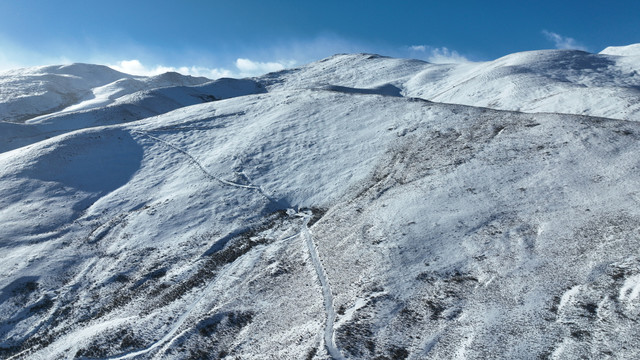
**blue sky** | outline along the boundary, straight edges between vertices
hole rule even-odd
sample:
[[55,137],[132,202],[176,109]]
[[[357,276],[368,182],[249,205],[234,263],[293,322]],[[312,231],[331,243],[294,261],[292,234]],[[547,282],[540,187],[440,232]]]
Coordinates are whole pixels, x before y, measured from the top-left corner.
[[597,52],[610,45],[624,45],[640,42],[640,1],[515,1],[465,0],[412,1],[342,0],[306,1],[230,0],[222,1],[186,0],[182,1],[90,0],[7,0],[0,2],[0,69],[37,65],[77,62],[109,64],[126,71],[149,74],[169,70],[212,77],[250,75],[305,63],[343,52],[372,52],[390,56],[419,58],[434,61],[491,60],[513,52],[555,48],[574,48]]

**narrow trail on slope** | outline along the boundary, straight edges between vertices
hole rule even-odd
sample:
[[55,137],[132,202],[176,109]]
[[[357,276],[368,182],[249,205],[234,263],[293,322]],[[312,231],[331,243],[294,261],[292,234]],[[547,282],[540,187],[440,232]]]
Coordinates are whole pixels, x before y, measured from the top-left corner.
[[[303,224],[299,235],[304,239],[310,255],[311,260],[316,272],[321,285],[324,301],[326,320],[324,335],[325,346],[330,356],[336,360],[341,360],[346,359],[335,344],[334,335],[334,325],[336,316],[334,308],[334,303],[331,290],[325,270],[321,262],[310,231],[308,224],[311,220],[313,214],[310,212],[299,212],[295,215],[303,218]],[[223,179],[212,174],[192,155],[187,151],[171,143],[142,131],[133,130],[132,132],[149,138],[155,141],[171,148],[183,154],[206,175],[207,178],[225,185],[257,191],[272,204],[278,203],[259,186],[253,185],[251,180],[245,172],[239,172],[251,185],[246,185],[233,182]],[[209,291],[215,282],[213,280],[203,291],[201,295],[196,299],[174,324],[171,328],[163,337],[144,349],[134,351],[108,358],[110,360],[118,360],[131,358],[148,353],[164,344],[172,341],[176,333],[196,307]]]
[[305,241],[309,252],[312,263],[315,269],[322,288],[326,318],[324,337],[325,345],[330,356],[336,360],[346,359],[335,344],[334,335],[334,325],[336,316],[334,308],[333,298],[330,286],[326,274],[325,270],[321,262],[310,231],[308,224],[312,217],[312,213],[299,213],[295,215],[302,217],[304,221],[300,234]]
[[[209,292],[212,287],[216,282],[212,280],[203,290],[202,292],[189,306],[180,316],[164,336],[147,347],[143,349],[137,350],[107,358],[110,360],[117,360],[133,358],[148,353],[161,346],[172,341],[176,333],[181,327],[192,313],[197,306]],[[193,164],[194,164],[211,180],[219,182],[225,185],[257,191],[271,203],[276,203],[270,196],[266,194],[261,187],[250,184],[250,185],[240,184],[222,179],[208,172],[198,160],[187,151],[164,140],[142,131],[131,131],[151,139],[175,150],[187,156]],[[243,171],[242,175],[249,181],[251,181]]]
[[153,136],[146,132],[138,130],[133,130],[132,132],[149,138],[157,142],[165,145],[183,154],[188,157],[190,161],[200,169],[209,179],[220,183],[225,185],[253,190],[258,192],[264,197],[271,203],[277,203],[273,198],[264,192],[262,188],[251,184],[249,185],[241,184],[226,180],[212,174],[192,155],[187,151],[169,142],[157,137]]

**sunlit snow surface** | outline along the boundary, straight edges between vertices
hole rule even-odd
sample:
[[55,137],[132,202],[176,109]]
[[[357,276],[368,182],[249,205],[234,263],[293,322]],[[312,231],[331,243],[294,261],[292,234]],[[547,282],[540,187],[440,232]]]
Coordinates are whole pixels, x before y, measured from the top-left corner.
[[[303,67],[252,79],[207,81],[170,74],[163,79],[133,77],[92,65],[71,65],[75,83],[61,102],[46,91],[60,88],[59,67],[18,70],[1,74],[0,159],[0,358],[57,359],[191,358],[292,359],[557,358],[639,358],[640,312],[640,132],[638,56],[616,53],[598,55],[564,50],[517,53],[485,64],[441,65],[367,55],[340,55]],[[54,78],[33,86],[36,69]]]

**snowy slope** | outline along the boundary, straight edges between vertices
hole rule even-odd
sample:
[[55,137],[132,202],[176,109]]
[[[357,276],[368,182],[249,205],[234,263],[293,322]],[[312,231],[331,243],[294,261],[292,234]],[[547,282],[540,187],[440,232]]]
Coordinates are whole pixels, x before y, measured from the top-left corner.
[[90,96],[93,88],[102,86],[129,76],[104,66],[87,64],[74,64],[59,66],[46,66],[13,70],[0,73],[0,120],[5,121],[23,121],[31,117],[60,110],[81,101]]
[[561,50],[515,53],[485,64],[457,65],[450,75],[441,81],[431,82],[432,71],[427,70],[419,74],[409,82],[407,94],[437,101],[528,112],[548,112],[581,114],[640,121],[640,61],[636,60],[629,64],[621,64],[617,59],[578,51]]
[[599,54],[607,55],[628,56],[640,56],[640,44],[631,44],[633,45],[621,46],[614,46],[608,47],[603,50]]
[[615,56],[568,50],[547,50],[518,53],[485,63],[431,64],[415,60],[395,59],[366,54],[339,55],[296,69],[262,77],[265,84],[272,90],[297,88],[301,85],[312,88],[322,88],[330,85],[369,90],[386,84],[399,88],[404,96],[421,98],[432,101],[461,104],[527,112],[553,112],[597,116],[636,121],[640,120],[640,58],[635,56]]
[[71,65],[34,67],[7,71],[0,73],[0,121],[9,122],[23,122],[27,120],[37,122],[52,115],[59,115],[81,110],[86,110],[103,107],[112,103],[118,98],[135,92],[173,86],[188,86],[201,85],[211,80],[205,78],[186,76],[175,73],[167,73],[151,77],[133,76],[116,71],[106,66],[76,63]]
[[230,79],[224,78],[205,83],[201,85],[187,86],[175,86],[159,87],[137,91],[128,91],[124,94],[120,93],[105,106],[93,106],[82,109],[67,110],[30,119],[26,123],[37,128],[42,132],[66,131],[117,123],[123,123],[141,119],[165,113],[178,108],[233,97],[266,92],[260,84],[248,79]]
[[[232,79],[224,78],[203,83],[202,78],[185,77],[178,74],[169,76],[165,74],[154,77],[137,79],[126,78],[93,89],[93,97],[53,113],[32,118],[22,123],[0,122],[0,142],[0,152],[8,151],[73,130],[129,122],[165,113],[181,107],[233,97],[266,92],[262,85],[249,79]],[[192,85],[169,85],[186,83]]]
[[[304,67],[249,80],[226,79],[194,86],[167,86],[116,95],[107,102],[23,123],[0,123],[2,135],[22,144],[0,152],[0,358],[26,359],[229,358],[255,359],[486,358],[637,358],[640,312],[639,206],[640,198],[640,123],[579,115],[526,113],[433,102],[406,96],[408,90],[422,88],[429,63],[364,55],[342,55]],[[430,83],[442,83],[449,74],[539,64],[547,79],[592,88],[594,82],[624,89],[634,80],[602,67],[592,73],[575,63],[626,57],[554,51],[517,54],[485,64],[437,65],[443,72]],[[119,118],[127,108],[140,112],[125,122]],[[518,93],[486,94],[506,99]],[[532,76],[531,88],[545,87]],[[569,62],[558,66],[558,55]]]

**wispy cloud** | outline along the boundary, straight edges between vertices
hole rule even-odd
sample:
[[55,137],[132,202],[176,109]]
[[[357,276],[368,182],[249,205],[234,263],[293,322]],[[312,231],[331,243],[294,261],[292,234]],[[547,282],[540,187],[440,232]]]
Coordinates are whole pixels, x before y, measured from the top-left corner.
[[574,39],[570,37],[566,37],[556,33],[544,30],[542,32],[546,38],[554,43],[556,49],[569,49],[587,51],[586,47],[580,44]]
[[[130,59],[106,62],[111,67],[119,71],[136,75],[150,76],[169,71],[173,71],[192,76],[204,76],[213,79],[223,77],[248,77],[261,75],[270,72],[277,71],[318,60],[339,53],[370,52],[386,52],[385,49],[348,39],[332,34],[322,34],[313,38],[301,39],[290,39],[269,44],[262,47],[249,47],[242,49],[232,58],[230,54],[225,54],[223,62],[217,61],[216,66],[206,67],[208,54],[192,54],[189,58],[200,58],[199,66],[184,66],[168,65],[161,60],[155,65],[149,65],[155,57],[146,49],[131,47],[136,53],[143,54],[143,57],[134,57]],[[99,56],[94,58],[93,62],[101,62]]]
[[28,49],[9,39],[0,34],[0,71],[29,66],[47,65],[54,64],[60,64],[72,62],[67,57],[46,55],[36,50]]
[[445,63],[457,63],[470,62],[467,58],[456,51],[443,47],[438,48],[425,45],[413,45],[408,48],[410,56],[425,60],[432,63],[442,64]]
[[330,33],[325,33],[312,38],[300,39],[290,39],[271,44],[261,49],[252,49],[250,57],[254,56],[261,59],[276,59],[277,62],[287,65],[292,63],[299,64],[303,64],[318,60],[340,53],[350,53],[371,52],[384,53],[387,51],[379,46],[367,44],[357,40],[349,39]]
[[146,76],[151,76],[169,72],[177,72],[185,75],[202,76],[213,79],[224,77],[231,77],[235,75],[232,71],[220,68],[211,68],[196,66],[186,67],[188,66],[177,67],[161,65],[150,66],[144,65],[138,59],[132,59],[130,60],[124,60],[120,61],[115,64],[106,64],[110,67],[114,69],[128,74]]
[[295,64],[295,60],[287,63],[275,62],[263,62],[253,61],[249,59],[243,58],[238,58],[235,63],[236,68],[240,71],[240,76],[253,76],[271,72],[279,71],[291,66]]
[[246,45],[223,52],[213,53],[208,50],[194,48],[182,51],[180,56],[167,55],[154,49],[130,41],[121,42],[116,49],[106,46],[88,45],[81,48],[53,46],[45,47],[56,49],[52,53],[66,55],[55,57],[51,56],[44,50],[20,47],[0,35],[0,70],[28,66],[85,62],[107,65],[119,71],[134,75],[151,76],[171,71],[194,76],[202,76],[213,79],[224,77],[249,77],[293,67],[322,59],[338,53],[375,53],[398,57],[413,57],[436,63],[455,63],[468,61],[466,57],[454,50],[444,47],[439,48],[425,45],[398,47],[380,43],[368,43],[329,33],[325,33],[311,38],[287,39],[257,46]]
[[[298,51],[298,44],[292,40],[288,48],[279,45],[263,49],[253,48],[243,50],[238,48],[237,54],[227,53],[219,56],[204,50],[193,49],[183,57],[166,57],[162,54],[158,54],[155,50],[132,42],[123,44],[117,49],[106,51],[97,46],[87,46],[81,49],[70,47],[57,51],[50,52],[46,49],[53,46],[43,46],[44,50],[26,47],[14,41],[0,33],[0,71],[32,66],[66,64],[77,62],[85,62],[99,64],[104,64],[119,71],[134,75],[151,76],[171,71],[178,72],[185,75],[202,76],[213,79],[224,77],[244,77],[255,76],[293,66],[301,62],[294,60],[293,54],[299,55],[305,51]],[[184,63],[188,59],[194,63]],[[55,55],[62,53],[66,56]]]
[[108,66],[114,69],[128,74],[144,76],[152,76],[168,72],[177,72],[184,75],[201,76],[213,79],[224,77],[248,77],[261,75],[270,72],[282,70],[295,65],[295,61],[279,62],[261,62],[239,57],[235,62],[235,69],[219,68],[211,68],[200,66],[183,66],[179,67],[160,65],[147,66],[137,59],[125,60],[119,61],[114,64],[108,64]]

